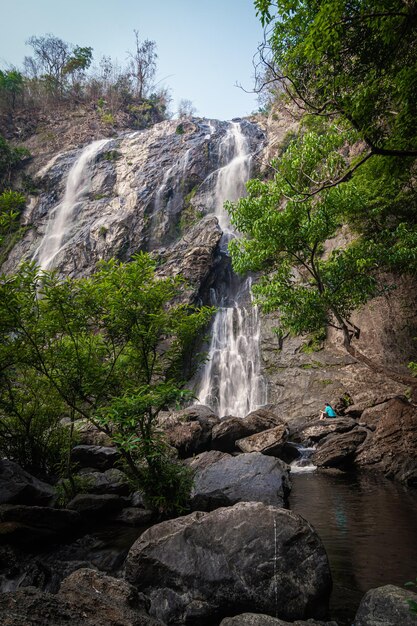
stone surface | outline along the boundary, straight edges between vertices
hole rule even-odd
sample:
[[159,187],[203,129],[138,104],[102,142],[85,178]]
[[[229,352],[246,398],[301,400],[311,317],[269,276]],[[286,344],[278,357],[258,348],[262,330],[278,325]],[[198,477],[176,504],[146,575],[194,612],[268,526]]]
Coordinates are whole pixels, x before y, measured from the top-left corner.
[[221,621],[220,626],[337,626],[337,622],[326,622],[313,620],[303,621],[297,620],[294,622],[288,622],[268,615],[249,613],[245,613],[243,614],[226,618]]
[[275,427],[280,426],[284,424],[283,420],[278,417],[275,412],[267,409],[259,409],[249,414],[245,418],[229,417],[224,418],[218,424],[213,427],[211,448],[225,452],[232,452],[237,450],[236,441]]
[[116,462],[120,459],[120,456],[116,449],[112,447],[89,445],[79,445],[74,447],[71,453],[71,458],[74,464],[82,468],[92,468],[104,471],[113,467]]
[[196,471],[201,470],[224,458],[230,458],[231,455],[217,450],[210,450],[185,460],[184,463]]
[[407,600],[412,600],[417,603],[417,594],[407,590],[391,585],[381,587],[369,590],[365,595],[361,602],[355,617],[355,626],[415,626],[417,619],[416,615],[411,612]]
[[99,517],[117,512],[123,507],[123,500],[118,496],[114,494],[83,494],[77,494],[67,505],[68,509],[76,511],[85,517]]
[[39,480],[24,470],[17,464],[8,460],[4,459],[0,461],[0,505],[8,503],[13,504],[20,504],[46,506],[52,503],[55,498],[55,489],[49,484]]
[[16,541],[28,542],[39,541],[72,533],[78,527],[80,520],[78,513],[72,510],[35,506],[5,504],[0,506],[0,535],[5,536]]
[[236,444],[239,449],[246,453],[255,452],[261,452],[262,454],[279,457],[284,445],[288,438],[289,432],[288,426],[283,424],[271,429],[258,433],[237,441]]
[[198,512],[153,526],[142,535],[131,548],[126,561],[126,579],[147,595],[151,602],[150,613],[168,624],[187,624],[191,626],[212,626],[228,615],[252,610],[275,615],[291,621],[308,617],[322,618],[326,612],[331,586],[331,577],[326,553],[317,534],[305,520],[292,512],[258,503],[249,502],[207,513]]
[[334,433],[343,433],[352,430],[357,424],[357,422],[350,418],[345,417],[341,418],[329,418],[321,420],[315,420],[296,433],[296,439],[306,446],[313,445],[320,441],[322,439]]
[[115,522],[117,522],[131,526],[136,526],[140,527],[148,524],[152,521],[154,517],[154,513],[153,511],[137,507],[126,507],[119,513],[115,519]]
[[243,454],[236,456],[224,456],[217,461],[201,469],[197,469],[191,494],[191,505],[193,510],[209,511],[222,506],[229,506],[242,501],[253,501],[278,506],[284,506],[284,501],[290,490],[289,467],[280,460],[257,453]]
[[28,587],[12,592],[0,594],[0,608],[1,622],[3,626],[70,626],[163,626],[160,622],[147,615],[140,598],[135,590],[125,582],[88,569],[82,569],[72,574],[63,582],[60,592],[56,595],[40,591],[32,587]]
[[314,464],[320,467],[333,467],[340,468],[349,467],[353,465],[356,453],[359,446],[365,439],[367,435],[366,429],[356,428],[345,433],[337,434],[333,434],[327,437],[321,442],[316,451],[312,455],[311,459]]
[[129,494],[131,489],[128,477],[120,470],[116,468],[112,468],[102,473],[98,471],[88,472],[82,472],[82,476],[84,481],[84,487],[88,493],[99,494],[113,494],[125,496]]
[[105,433],[101,431],[91,423],[84,419],[78,419],[74,424],[77,435],[77,442],[81,445],[90,445],[110,447],[112,443],[110,437]]
[[180,458],[187,458],[209,449],[211,442],[212,432],[213,426],[219,423],[219,419],[210,408],[203,405],[197,405],[185,409],[179,412],[173,413],[166,417],[162,422],[162,427],[167,437],[169,444],[177,449]]
[[390,400],[364,412],[360,420],[363,425],[369,428],[368,436],[358,450],[355,461],[358,466],[377,469],[384,472],[388,477],[397,479],[409,485],[417,485],[417,409],[404,398],[399,397]]

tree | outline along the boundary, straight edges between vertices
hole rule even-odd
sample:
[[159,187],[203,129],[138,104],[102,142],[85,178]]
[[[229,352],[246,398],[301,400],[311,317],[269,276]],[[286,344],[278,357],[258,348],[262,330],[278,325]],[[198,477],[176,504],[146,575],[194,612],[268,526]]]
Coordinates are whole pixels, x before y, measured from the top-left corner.
[[[407,268],[408,272],[417,270],[417,237],[416,200],[414,189],[408,189],[404,184],[409,178],[409,172],[398,172],[398,161],[394,157],[389,164],[385,158],[363,164],[360,175],[342,183],[323,183],[319,193],[312,192],[318,181],[337,181],[351,159],[340,149],[355,138],[348,126],[323,124],[314,130],[304,130],[299,137],[291,142],[281,158],[272,163],[275,173],[272,181],[251,180],[247,185],[248,195],[234,204],[227,204],[234,226],[246,236],[232,241],[230,245],[234,267],[242,273],[251,270],[267,272],[253,290],[265,311],[279,310],[280,328],[295,334],[316,333],[331,325],[342,332],[346,350],[355,358],[377,372],[416,389],[417,380],[373,361],[360,351],[356,345],[361,331],[352,321],[352,313],[369,299],[394,287],[381,278],[381,270]],[[324,243],[336,234],[342,223],[347,219],[352,223],[367,213],[369,218],[361,222],[351,245],[324,255]],[[383,173],[386,184],[385,195],[377,194],[377,183],[370,187],[370,181],[380,180]],[[410,199],[415,210],[409,207]]]
[[16,100],[23,90],[23,75],[18,71],[13,69],[13,70],[4,71],[0,70],[0,98],[4,103],[6,109],[11,112],[15,109]]
[[156,47],[156,42],[147,39],[141,42],[139,38],[138,30],[134,30],[135,40],[135,49],[134,53],[129,52],[128,55],[130,59],[130,72],[134,82],[134,91],[136,96],[139,100],[143,100],[148,94],[152,88],[156,70],[156,62],[157,58]]
[[[133,478],[142,484],[151,500],[159,494],[164,497],[165,508],[178,506],[178,495],[188,474],[169,457],[169,449],[157,433],[156,422],[159,411],[191,397],[184,385],[200,359],[193,343],[213,311],[176,303],[181,295],[183,283],[180,278],[158,278],[155,273],[155,265],[148,255],[140,254],[130,263],[124,264],[114,261],[103,263],[98,271],[89,278],[60,280],[55,273],[42,272],[32,264],[27,264],[15,275],[2,277],[0,285],[0,328],[3,339],[0,345],[0,381],[7,398],[33,378],[48,386],[65,407],[65,415],[73,422],[81,416],[111,437],[117,446]],[[55,404],[62,418],[61,404]]]
[[266,42],[260,49],[260,90],[264,83],[279,83],[290,99],[306,112],[329,117],[342,115],[356,129],[371,154],[402,157],[417,156],[417,3],[413,0],[382,0],[376,4],[373,0],[327,0],[318,2],[311,0],[285,1],[255,0],[255,6],[263,24],[268,27]]
[[70,60],[73,49],[72,45],[51,34],[38,37],[33,36],[28,39],[26,43],[32,47],[34,52],[34,57],[25,59],[26,68],[30,68],[34,78],[45,76],[57,89],[62,90],[63,85],[64,69]]
[[193,117],[196,113],[197,111],[193,104],[191,100],[185,99],[181,99],[178,106],[178,118],[180,119],[189,118]]

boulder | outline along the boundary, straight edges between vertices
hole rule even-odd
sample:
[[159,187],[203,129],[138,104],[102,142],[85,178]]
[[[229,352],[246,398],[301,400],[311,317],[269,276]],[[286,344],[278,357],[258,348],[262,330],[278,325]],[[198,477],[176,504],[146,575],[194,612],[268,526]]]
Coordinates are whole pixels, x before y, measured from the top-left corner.
[[17,464],[8,460],[4,459],[0,461],[0,505],[5,504],[18,504],[44,506],[52,504],[55,498],[55,489],[50,485],[34,477],[23,469]]
[[76,571],[64,581],[60,592],[56,595],[44,592],[31,586],[12,592],[0,594],[0,612],[4,626],[73,626],[163,626],[160,622],[149,616],[145,611],[138,595],[126,582],[108,577],[101,573],[86,569]]
[[123,506],[124,502],[120,497],[114,494],[88,494],[82,493],[76,495],[67,505],[68,509],[76,511],[85,517],[95,517],[112,514],[120,510]]
[[180,458],[186,458],[206,450],[210,448],[213,426],[219,423],[219,419],[210,408],[203,405],[196,405],[170,415],[163,424],[163,428],[166,434],[169,444],[177,449]]
[[337,622],[330,622],[316,621],[314,620],[289,622],[263,614],[245,613],[237,616],[225,618],[221,621],[220,626],[337,626]]
[[75,429],[77,433],[77,442],[81,445],[89,445],[111,447],[112,443],[111,438],[105,433],[101,431],[87,420],[83,419],[79,419],[74,423]]
[[246,453],[255,452],[259,452],[266,455],[275,456],[279,457],[284,445],[287,440],[289,434],[289,430],[287,424],[282,424],[271,429],[258,433],[237,441],[236,444],[239,449]]
[[223,458],[230,458],[231,455],[217,450],[210,450],[185,460],[184,463],[191,468],[196,471],[201,470],[218,461]]
[[154,512],[150,510],[137,507],[126,507],[118,514],[114,521],[131,526],[144,526],[150,523],[154,517]]
[[72,462],[82,468],[92,468],[104,471],[113,467],[120,458],[118,451],[113,447],[90,445],[79,445],[74,447],[71,453],[71,458]]
[[89,568],[84,568],[76,571],[64,580],[61,585],[58,596],[81,611],[85,618],[95,624],[108,624],[120,626],[156,626],[161,623],[145,613],[146,603],[146,598],[137,592],[135,588],[124,580],[114,578]]
[[191,494],[191,506],[193,510],[209,511],[224,506],[229,506],[241,501],[253,501],[278,506],[284,506],[284,501],[290,490],[289,467],[280,460],[257,453],[234,456],[224,456],[214,463],[196,471],[193,488]]
[[364,411],[361,417],[361,422],[369,431],[368,436],[358,450],[355,461],[358,466],[368,468],[374,468],[384,472],[388,477],[397,479],[411,486],[417,485],[417,409],[404,398],[398,397]]
[[113,494],[125,496],[129,494],[131,489],[128,477],[120,470],[116,468],[112,468],[102,473],[98,471],[83,471],[81,474],[85,483],[84,487],[88,493],[99,494]]
[[357,425],[356,421],[350,418],[345,417],[343,418],[329,418],[312,422],[296,434],[296,438],[307,447],[316,443],[332,434],[339,434],[350,431]]
[[357,428],[344,433],[331,435],[322,441],[311,457],[312,463],[319,467],[331,467],[342,468],[352,466],[356,452],[360,444],[365,440],[367,433],[364,429]]
[[272,411],[265,409],[259,409],[249,414],[246,418],[229,417],[222,419],[218,424],[213,427],[211,448],[225,452],[233,452],[237,450],[236,445],[236,441],[275,427],[285,423]]
[[19,505],[6,504],[0,506],[0,535],[9,537],[22,542],[47,539],[64,535],[73,531],[78,527],[80,520],[78,513],[72,510],[64,509],[57,509],[46,507]]
[[326,615],[331,586],[331,576],[327,556],[320,539],[311,526],[300,516],[287,510],[254,502],[243,502],[231,507],[218,509],[210,513],[198,512],[152,526],[132,545],[125,564],[126,579],[150,598],[150,613],[169,625],[186,623],[190,626],[210,626],[219,622],[222,617],[250,610],[275,615],[291,621],[311,617],[321,618]]
[[381,587],[369,590],[362,599],[355,618],[355,626],[415,626],[417,619],[415,614],[410,611],[408,600],[411,600],[417,603],[417,594],[407,590],[391,585]]

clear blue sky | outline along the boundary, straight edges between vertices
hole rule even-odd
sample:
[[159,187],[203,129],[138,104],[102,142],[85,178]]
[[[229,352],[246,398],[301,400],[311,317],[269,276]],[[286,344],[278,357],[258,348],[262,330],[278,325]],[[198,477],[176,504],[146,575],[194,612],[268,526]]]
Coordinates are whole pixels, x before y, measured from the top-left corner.
[[253,85],[252,58],[258,43],[262,38],[262,29],[256,16],[252,0],[4,0],[0,0],[0,13],[4,19],[0,44],[0,68],[10,64],[20,66],[25,55],[29,55],[32,49],[24,44],[30,36],[51,33],[73,44],[93,47],[95,60],[105,54],[117,59],[122,65],[126,59],[126,52],[134,47],[133,29],[137,29],[141,39],[155,40],[158,48],[158,80],[171,89],[173,100],[171,107],[174,111],[181,98],[192,100],[199,116],[223,119],[247,115],[257,108],[256,96],[246,93],[234,86],[237,81],[250,90]]

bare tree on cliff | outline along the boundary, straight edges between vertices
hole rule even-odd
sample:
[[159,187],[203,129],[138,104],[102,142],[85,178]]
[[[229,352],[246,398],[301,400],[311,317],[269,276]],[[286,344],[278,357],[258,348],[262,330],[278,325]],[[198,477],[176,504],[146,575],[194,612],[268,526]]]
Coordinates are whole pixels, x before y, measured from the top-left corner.
[[134,29],[135,39],[135,51],[127,53],[130,60],[130,73],[134,83],[135,94],[138,99],[142,100],[147,97],[152,87],[156,71],[156,62],[157,58],[156,47],[156,42],[149,40],[140,41],[138,31]]

